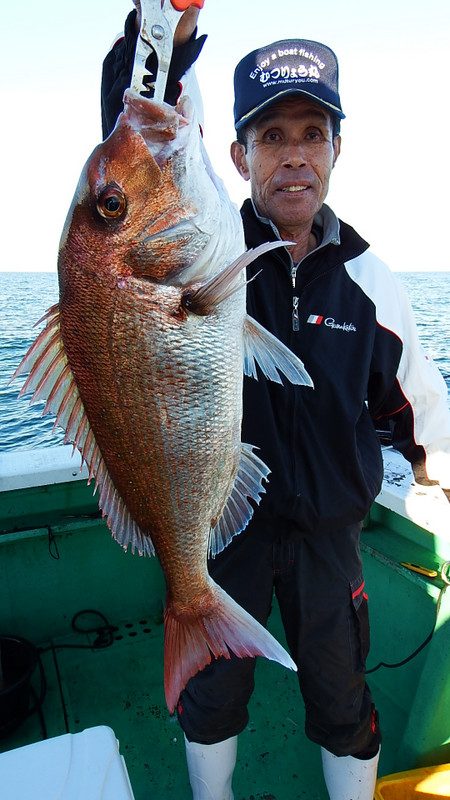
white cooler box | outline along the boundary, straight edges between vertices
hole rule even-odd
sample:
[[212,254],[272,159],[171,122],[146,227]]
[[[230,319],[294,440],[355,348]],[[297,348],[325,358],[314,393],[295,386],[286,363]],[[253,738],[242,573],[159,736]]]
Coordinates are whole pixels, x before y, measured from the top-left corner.
[[87,729],[80,733],[63,735],[0,754],[0,800],[134,800],[133,794],[124,760],[120,754],[118,742],[112,729],[104,725]]

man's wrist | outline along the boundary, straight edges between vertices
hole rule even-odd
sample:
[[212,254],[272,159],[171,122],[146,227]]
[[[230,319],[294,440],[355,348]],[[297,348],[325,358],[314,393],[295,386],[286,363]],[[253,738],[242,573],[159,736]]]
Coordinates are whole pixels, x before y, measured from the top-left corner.
[[192,6],[186,10],[180,19],[174,35],[174,46],[182,45],[188,42],[191,38],[197,26],[198,18],[200,11],[198,8]]

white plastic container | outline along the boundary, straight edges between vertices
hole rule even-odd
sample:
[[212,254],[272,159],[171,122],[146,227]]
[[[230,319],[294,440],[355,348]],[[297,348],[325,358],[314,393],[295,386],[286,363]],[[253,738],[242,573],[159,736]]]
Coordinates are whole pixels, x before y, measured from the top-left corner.
[[97,726],[76,734],[68,734],[53,738],[0,754],[0,797],[4,800],[134,800],[133,794],[125,763],[119,752],[119,744],[112,729],[105,726]]

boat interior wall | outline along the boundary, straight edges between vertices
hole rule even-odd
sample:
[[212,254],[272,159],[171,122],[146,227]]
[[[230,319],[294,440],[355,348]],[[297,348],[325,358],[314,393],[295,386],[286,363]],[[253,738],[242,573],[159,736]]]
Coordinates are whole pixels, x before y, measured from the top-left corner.
[[8,491],[33,487],[52,485],[58,483],[68,483],[81,480],[85,480],[88,476],[88,471],[85,464],[81,467],[81,457],[79,452],[70,445],[57,446],[27,450],[14,450],[0,455],[0,491]]

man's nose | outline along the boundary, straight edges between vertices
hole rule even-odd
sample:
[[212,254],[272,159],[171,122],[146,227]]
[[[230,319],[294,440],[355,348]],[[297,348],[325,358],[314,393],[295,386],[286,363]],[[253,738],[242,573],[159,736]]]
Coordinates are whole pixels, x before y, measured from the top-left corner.
[[298,168],[305,164],[306,160],[303,148],[301,143],[296,142],[286,143],[284,149],[282,159],[283,166],[290,168]]

